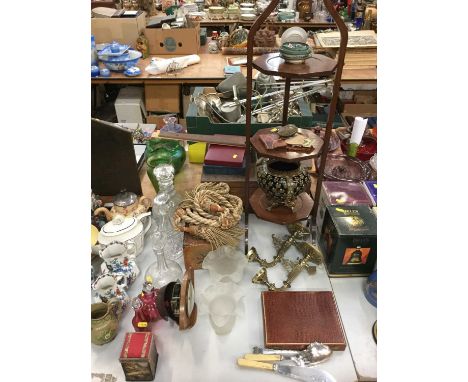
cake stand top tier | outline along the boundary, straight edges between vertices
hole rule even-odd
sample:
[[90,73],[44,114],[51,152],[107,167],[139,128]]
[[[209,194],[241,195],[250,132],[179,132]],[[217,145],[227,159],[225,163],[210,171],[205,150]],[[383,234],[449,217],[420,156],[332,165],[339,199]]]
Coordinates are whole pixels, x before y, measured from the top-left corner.
[[263,73],[270,75],[276,75],[287,78],[310,78],[330,76],[333,74],[337,66],[337,61],[324,55],[317,54],[313,54],[301,64],[294,64],[286,63],[284,59],[280,57],[280,53],[270,53],[257,57],[253,62],[253,67]]

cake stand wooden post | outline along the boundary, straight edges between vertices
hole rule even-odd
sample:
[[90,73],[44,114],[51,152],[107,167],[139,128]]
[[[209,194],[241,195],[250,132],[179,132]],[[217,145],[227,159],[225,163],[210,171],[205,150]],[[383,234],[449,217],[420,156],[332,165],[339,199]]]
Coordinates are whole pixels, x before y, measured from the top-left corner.
[[338,100],[341,82],[342,73],[348,39],[348,30],[343,20],[334,7],[330,0],[323,0],[328,11],[339,29],[340,35],[340,46],[338,52],[338,61],[334,78],[333,92],[328,114],[326,129],[324,139],[324,147],[320,159],[320,163],[316,187],[316,191],[314,197],[315,202],[312,209],[311,218],[311,224],[315,225],[318,209],[324,172],[328,153],[328,148],[332,130],[332,126],[335,115],[337,102]]

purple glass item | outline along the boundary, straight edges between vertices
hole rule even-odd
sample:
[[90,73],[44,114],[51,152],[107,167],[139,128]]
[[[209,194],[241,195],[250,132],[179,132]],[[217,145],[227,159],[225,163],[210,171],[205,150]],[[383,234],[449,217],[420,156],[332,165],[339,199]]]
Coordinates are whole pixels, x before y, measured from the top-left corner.
[[[356,158],[349,157],[345,155],[328,154],[324,172],[324,177],[331,180],[335,180],[351,182],[360,182],[368,179],[370,175],[370,168],[362,161]],[[320,166],[320,158],[316,161],[318,169]]]
[[163,132],[183,133],[185,132],[185,128],[180,124],[176,123],[177,119],[176,117],[173,116],[164,118],[165,125],[159,130]]
[[364,183],[364,186],[366,190],[370,196],[374,204],[374,206],[377,206],[377,182],[375,181],[366,181],[362,183]]
[[350,205],[373,205],[372,201],[366,191],[364,187],[361,183],[350,182],[334,181],[323,181],[323,187],[327,200],[328,198],[329,203],[333,205],[337,204]]

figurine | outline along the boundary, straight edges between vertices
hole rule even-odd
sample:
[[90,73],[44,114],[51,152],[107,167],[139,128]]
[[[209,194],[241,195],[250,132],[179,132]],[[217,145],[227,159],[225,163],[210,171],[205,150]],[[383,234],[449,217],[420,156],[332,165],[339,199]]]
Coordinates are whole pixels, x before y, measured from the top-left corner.
[[157,289],[153,288],[153,285],[149,281],[145,281],[143,285],[143,290],[139,296],[134,299],[132,305],[135,311],[135,315],[132,320],[132,324],[136,332],[137,331],[151,331],[151,323],[155,322],[162,318],[156,306]]
[[136,44],[136,50],[140,51],[142,54],[142,58],[144,59],[148,57],[149,55],[149,44],[148,40],[144,34],[142,32],[138,38]]

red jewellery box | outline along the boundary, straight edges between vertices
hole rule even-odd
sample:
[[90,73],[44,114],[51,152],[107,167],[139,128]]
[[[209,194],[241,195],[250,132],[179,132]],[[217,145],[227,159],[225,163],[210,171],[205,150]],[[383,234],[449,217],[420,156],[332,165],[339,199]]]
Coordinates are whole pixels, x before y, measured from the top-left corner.
[[242,167],[244,159],[245,147],[223,146],[225,145],[210,144],[206,154],[204,163],[208,165],[212,165],[232,167]]
[[135,332],[126,334],[119,360],[122,366],[127,381],[154,381],[158,359],[158,355],[153,334],[150,332]]

